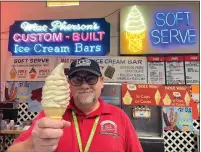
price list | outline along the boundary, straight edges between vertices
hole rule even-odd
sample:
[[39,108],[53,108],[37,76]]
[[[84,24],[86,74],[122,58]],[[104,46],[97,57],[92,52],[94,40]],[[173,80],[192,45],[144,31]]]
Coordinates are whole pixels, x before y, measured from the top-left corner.
[[148,84],[165,84],[165,70],[164,57],[149,57],[147,58],[148,64]]
[[199,56],[185,56],[185,70],[186,80],[186,84],[199,84],[199,66],[200,68],[199,60],[200,60]]
[[185,84],[184,66],[183,57],[183,56],[170,56],[166,57],[166,83],[169,84]]

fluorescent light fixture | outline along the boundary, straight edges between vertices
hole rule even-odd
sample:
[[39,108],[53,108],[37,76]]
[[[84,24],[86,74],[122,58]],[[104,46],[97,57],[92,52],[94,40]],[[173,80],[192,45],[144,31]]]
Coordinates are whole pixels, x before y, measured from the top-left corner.
[[51,7],[62,6],[75,6],[79,5],[79,0],[70,1],[68,0],[59,1],[57,0],[58,1],[48,0],[45,2],[47,3],[47,7]]

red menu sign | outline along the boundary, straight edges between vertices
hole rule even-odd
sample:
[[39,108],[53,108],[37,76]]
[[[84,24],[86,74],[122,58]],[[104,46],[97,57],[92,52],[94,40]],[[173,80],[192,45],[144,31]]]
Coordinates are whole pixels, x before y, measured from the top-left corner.
[[140,84],[134,85],[136,84],[128,84],[124,83],[123,85],[122,83],[122,103],[125,105],[138,105],[157,106],[190,106],[191,99],[190,92],[190,86],[166,86],[162,85]]
[[158,105],[160,101],[154,98],[154,96],[161,85],[152,85],[144,84],[140,85],[128,84],[122,84],[122,98],[123,104],[128,105],[132,104],[135,105]]
[[[167,106],[171,105],[169,106],[181,106],[179,107],[186,106],[190,106],[191,99],[190,86],[163,86],[161,90],[160,90],[162,93],[162,101],[161,105]],[[165,90],[162,90],[163,89]]]

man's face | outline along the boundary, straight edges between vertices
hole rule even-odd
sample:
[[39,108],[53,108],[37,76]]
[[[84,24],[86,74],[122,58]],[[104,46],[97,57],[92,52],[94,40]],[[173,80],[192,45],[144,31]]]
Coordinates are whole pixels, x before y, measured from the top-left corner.
[[101,89],[103,88],[104,79],[103,77],[99,77],[91,73],[84,71],[80,71],[82,72],[77,72],[71,77],[69,81],[70,85],[71,92],[73,96],[75,102],[77,102],[77,104],[89,104],[93,102],[96,102],[101,93]]

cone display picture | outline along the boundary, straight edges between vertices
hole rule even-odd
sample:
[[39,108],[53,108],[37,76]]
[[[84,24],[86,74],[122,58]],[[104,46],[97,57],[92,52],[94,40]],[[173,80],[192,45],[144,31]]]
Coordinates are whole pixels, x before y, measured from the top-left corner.
[[132,98],[129,92],[127,91],[124,97],[123,96],[123,101],[125,105],[130,105],[132,102]]
[[161,96],[159,91],[158,88],[155,94],[155,99],[156,105],[160,105],[159,104],[161,100]]

